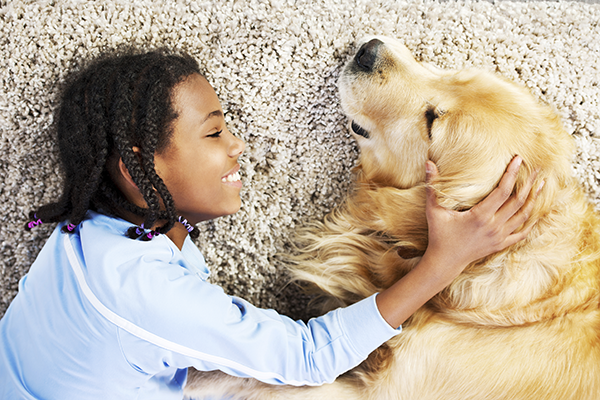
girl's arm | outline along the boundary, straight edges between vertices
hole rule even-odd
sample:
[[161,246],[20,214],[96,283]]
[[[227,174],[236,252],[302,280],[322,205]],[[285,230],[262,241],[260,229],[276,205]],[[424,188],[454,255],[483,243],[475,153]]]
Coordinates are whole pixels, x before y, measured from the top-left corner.
[[[429,243],[426,251],[421,260],[414,269],[388,289],[377,295],[377,305],[382,316],[392,327],[397,328],[420,307],[454,280],[471,262],[503,249],[525,238],[531,230],[533,223],[521,231],[515,232],[527,220],[542,185],[530,195],[537,173],[532,174],[525,185],[517,194],[511,195],[522,160],[518,155],[509,165],[497,188],[482,202],[465,212],[452,211],[439,206],[434,192],[428,188],[426,209],[428,225]],[[437,168],[429,160],[426,165],[428,183],[437,177]]]

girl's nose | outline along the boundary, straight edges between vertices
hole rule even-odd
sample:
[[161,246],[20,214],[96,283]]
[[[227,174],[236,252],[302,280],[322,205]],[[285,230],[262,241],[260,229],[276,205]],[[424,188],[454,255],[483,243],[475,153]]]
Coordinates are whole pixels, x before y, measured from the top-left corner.
[[232,135],[232,143],[230,147],[230,154],[232,157],[239,156],[242,154],[245,149],[246,145],[244,141]]

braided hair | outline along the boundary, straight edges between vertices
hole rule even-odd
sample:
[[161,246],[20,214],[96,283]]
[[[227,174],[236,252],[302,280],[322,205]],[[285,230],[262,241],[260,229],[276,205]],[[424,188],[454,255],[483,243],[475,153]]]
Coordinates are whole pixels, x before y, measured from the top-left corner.
[[[133,50],[109,53],[101,56],[79,71],[73,73],[68,77],[60,98],[60,105],[55,114],[55,127],[63,173],[63,187],[61,199],[29,213],[33,221],[55,222],[70,221],[62,230],[68,233],[85,218],[86,212],[91,210],[117,216],[125,212],[132,213],[145,219],[142,227],[152,228],[160,219],[167,222],[149,234],[135,225],[126,232],[130,238],[148,240],[157,234],[163,234],[169,231],[178,219],[172,197],[163,181],[155,172],[154,155],[168,147],[172,133],[172,125],[177,116],[172,103],[173,88],[191,74],[200,74],[198,63],[187,54],[174,54],[164,48],[144,53]],[[146,202],[147,209],[131,204],[113,182],[109,171],[111,163],[117,163],[120,157]],[[190,236],[194,238],[198,237],[198,230],[189,228]],[[28,229],[36,225],[29,222]],[[134,152],[133,147],[139,148],[139,152]]]

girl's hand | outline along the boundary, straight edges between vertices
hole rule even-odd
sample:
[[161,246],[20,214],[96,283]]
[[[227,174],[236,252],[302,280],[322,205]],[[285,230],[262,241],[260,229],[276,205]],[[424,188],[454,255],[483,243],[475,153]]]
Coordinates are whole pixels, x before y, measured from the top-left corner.
[[[534,192],[530,193],[537,173],[532,174],[518,193],[511,195],[522,159],[517,156],[510,163],[497,188],[490,193],[487,198],[468,211],[460,212],[449,210],[438,205],[435,193],[428,188],[426,210],[429,227],[429,242],[426,252],[418,263],[411,271],[389,288],[378,294],[376,299],[379,310],[384,319],[393,327],[398,327],[420,307],[449,284],[460,274],[467,265],[476,260],[503,249],[524,239],[534,224],[528,224],[526,228],[516,232],[527,220],[542,185]],[[427,182],[434,181],[437,176],[437,170],[434,164],[427,161]]]
[[[429,235],[429,245],[423,258],[429,257],[430,265],[437,266],[435,274],[450,283],[468,264],[492,253],[497,252],[526,238],[534,224],[529,224],[526,228],[516,232],[527,220],[532,210],[537,195],[543,186],[543,182],[534,193],[530,191],[538,173],[533,173],[518,193],[511,195],[522,160],[518,155],[510,163],[497,188],[490,193],[487,198],[468,211],[460,212],[446,209],[438,204],[434,191],[428,188],[426,210]],[[429,160],[426,165],[428,182],[434,181],[438,175],[436,165]]]

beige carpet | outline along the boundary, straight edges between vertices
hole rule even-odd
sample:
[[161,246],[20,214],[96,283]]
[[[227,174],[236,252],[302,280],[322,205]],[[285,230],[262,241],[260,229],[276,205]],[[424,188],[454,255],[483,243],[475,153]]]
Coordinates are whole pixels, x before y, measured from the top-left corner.
[[238,214],[204,224],[198,243],[213,271],[212,281],[224,286],[227,291],[260,305],[304,317],[304,299],[296,297],[295,290],[285,289],[286,275],[278,254],[289,252],[295,229],[324,215],[341,202],[350,185],[351,169],[359,155],[337,101],[336,80],[341,67],[353,51],[356,39],[370,33],[401,37],[418,58],[445,68],[479,67],[496,71],[529,87],[536,96],[553,105],[564,119],[565,126],[579,144],[573,169],[588,191],[591,199],[600,205],[600,104],[600,5],[574,2],[448,2],[375,0],[169,1],[99,1],[0,1],[0,77],[3,83],[0,98],[0,316],[16,293],[19,278],[25,274],[54,226],[45,225],[30,232],[23,231],[29,209],[58,196],[60,176],[49,126],[57,81],[82,58],[94,56],[103,48],[129,42],[144,47],[169,46],[188,51],[200,61],[223,103],[230,130],[247,142],[247,150],[242,160],[243,206]]

